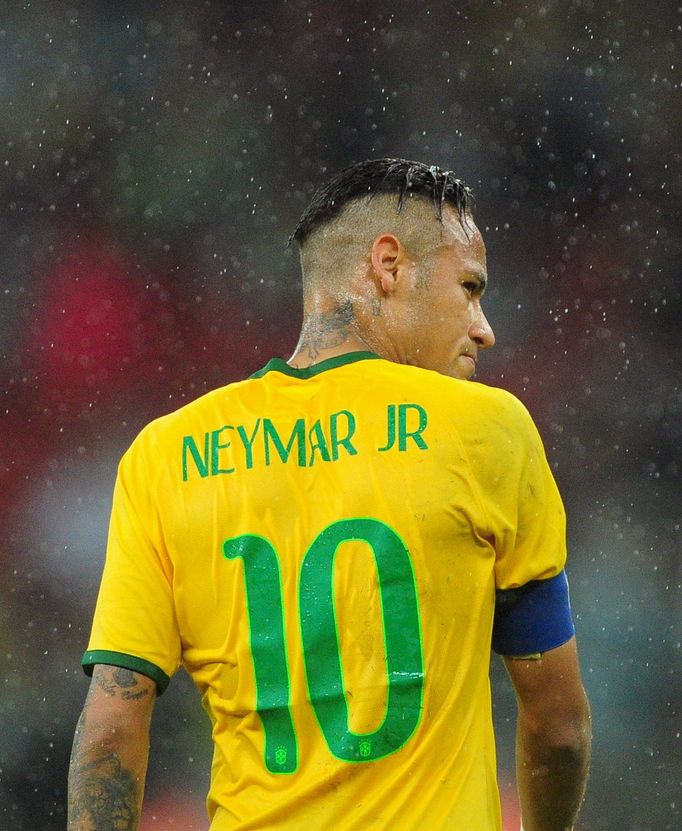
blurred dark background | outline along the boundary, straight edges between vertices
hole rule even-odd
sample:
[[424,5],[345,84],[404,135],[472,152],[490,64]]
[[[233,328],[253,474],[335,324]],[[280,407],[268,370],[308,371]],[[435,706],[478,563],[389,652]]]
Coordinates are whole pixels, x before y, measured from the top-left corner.
[[[487,309],[498,343],[483,359],[478,380],[510,389],[528,405],[538,424],[569,512],[570,578],[595,733],[593,772],[579,829],[677,829],[680,824],[680,549],[682,513],[682,359],[680,3],[588,0],[524,2],[177,2],[0,2],[0,510],[0,828],[64,829],[66,772],[73,729],[88,686],[78,664],[87,639],[104,553],[111,494],[118,458],[145,422],[215,387],[240,378],[294,348],[300,316],[298,261],[285,242],[316,185],[347,163],[378,156],[402,156],[452,168],[476,190],[478,223],[487,240],[490,282]],[[210,755],[208,724],[190,682],[180,673],[156,709],[144,831],[205,831],[204,800]],[[501,784],[508,830],[519,828],[513,786],[514,697],[496,659],[492,661]]]

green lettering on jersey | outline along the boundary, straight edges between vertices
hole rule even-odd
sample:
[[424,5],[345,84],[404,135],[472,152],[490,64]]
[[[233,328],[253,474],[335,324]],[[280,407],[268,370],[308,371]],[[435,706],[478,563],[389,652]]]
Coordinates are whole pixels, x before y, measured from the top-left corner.
[[[399,453],[406,451],[408,438],[412,440],[420,450],[427,450],[428,446],[422,435],[428,424],[428,416],[426,410],[418,404],[407,403],[398,405],[392,404],[387,405],[386,436],[386,442],[384,446],[378,448],[379,452],[383,452],[393,449],[397,441]],[[418,415],[418,424],[414,426],[414,418],[410,419],[412,428],[408,431],[408,413],[415,410]]]
[[[385,523],[373,518],[353,518],[338,521],[326,527],[311,544],[302,563],[299,587],[300,624],[310,699],[314,707],[318,722],[331,752],[338,758],[350,762],[375,760],[395,752],[412,736],[421,717],[424,674],[420,619],[416,584],[409,551],[400,536]],[[354,733],[349,727],[350,717],[340,650],[334,587],[334,575],[339,548],[351,540],[366,542],[373,553],[379,582],[385,646],[388,694],[384,720],[376,730],[363,734]]]
[[310,444],[310,449],[309,466],[313,466],[315,459],[315,454],[318,450],[323,461],[330,461],[330,456],[325,435],[319,419],[314,422],[309,432],[308,436]]
[[[429,448],[421,434],[427,427],[428,419],[426,411],[423,407],[417,404],[400,404],[398,407],[398,447],[399,451],[405,451],[407,446],[407,438],[412,439],[419,448],[424,450]],[[418,425],[415,429],[408,431],[407,427],[408,413],[411,410],[417,411],[419,420]]]
[[387,407],[387,439],[386,444],[382,447],[378,448],[379,452],[385,452],[388,450],[392,449],[395,443],[396,435],[396,404],[389,404]]
[[235,467],[223,468],[220,467],[220,451],[229,448],[231,444],[230,440],[223,443],[220,442],[220,435],[223,431],[230,430],[234,430],[234,426],[226,425],[219,429],[211,431],[211,475],[227,474],[235,472]]
[[246,468],[250,470],[253,466],[253,445],[260,426],[261,420],[262,419],[258,418],[250,437],[249,437],[245,428],[241,425],[237,425],[237,431],[245,449],[246,457]]
[[[345,409],[331,414],[330,421],[331,456],[334,461],[338,460],[339,456],[339,447],[343,447],[349,455],[357,455],[357,450],[353,445],[351,439],[355,432],[356,424],[355,418],[353,414]],[[344,437],[339,436],[339,430],[338,421],[341,416],[345,416],[346,422],[346,428]]]
[[271,453],[270,448],[272,442],[282,462],[286,463],[288,460],[295,442],[297,444],[297,455],[298,465],[302,467],[306,467],[306,439],[305,422],[303,418],[297,419],[295,423],[288,441],[285,446],[276,428],[271,419],[263,418],[263,427],[265,450],[265,462],[268,467],[270,464]]
[[[304,556],[298,583],[298,611],[309,697],[329,750],[339,759],[350,762],[371,762],[400,750],[415,732],[423,712],[424,666],[418,593],[410,552],[396,531],[378,519],[358,517],[332,522],[315,537]],[[273,773],[294,773],[298,763],[297,737],[291,711],[291,690],[285,629],[284,600],[279,556],[272,542],[258,535],[247,534],[225,540],[222,549],[226,560],[242,560],[250,643],[256,686],[256,706],[265,732],[264,757],[267,769]],[[354,733],[350,728],[350,703],[345,684],[337,621],[334,579],[339,549],[350,541],[365,542],[373,553],[379,586],[384,637],[387,695],[385,715],[380,727],[367,733]],[[289,555],[286,559],[288,569],[292,566]]]
[[265,733],[265,764],[272,773],[293,773],[297,767],[297,741],[290,709],[290,686],[286,652],[284,648],[284,622],[280,568],[277,553],[269,541],[257,535],[244,535],[225,540],[222,552],[227,560],[242,560],[250,633],[250,644],[255,676],[257,700],[256,705]]
[[183,481],[187,481],[189,476],[188,463],[188,452],[200,476],[203,478],[207,477],[209,473],[209,434],[204,434],[204,450],[202,456],[196,443],[192,436],[184,436],[182,447],[182,461]]

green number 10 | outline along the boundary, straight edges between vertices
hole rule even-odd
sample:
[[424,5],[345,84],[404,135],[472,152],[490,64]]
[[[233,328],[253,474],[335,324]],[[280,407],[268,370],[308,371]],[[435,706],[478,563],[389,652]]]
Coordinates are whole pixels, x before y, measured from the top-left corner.
[[[306,553],[302,564],[299,585],[299,608],[302,642],[310,699],[323,735],[332,754],[342,760],[352,762],[372,761],[399,750],[413,734],[422,712],[423,666],[418,601],[412,566],[408,550],[396,532],[384,523],[372,518],[354,518],[331,523],[315,538]],[[293,773],[298,765],[297,739],[290,711],[290,687],[284,631],[279,559],[273,545],[265,538],[255,535],[243,535],[224,541],[223,552],[227,559],[242,558],[249,620],[251,649],[256,683],[256,708],[262,721],[265,737],[265,765],[272,773]],[[365,735],[350,731],[348,702],[345,693],[334,602],[334,562],[340,544],[354,540],[365,541],[372,548],[380,587],[388,688],[386,712],[383,722],[376,730]]]

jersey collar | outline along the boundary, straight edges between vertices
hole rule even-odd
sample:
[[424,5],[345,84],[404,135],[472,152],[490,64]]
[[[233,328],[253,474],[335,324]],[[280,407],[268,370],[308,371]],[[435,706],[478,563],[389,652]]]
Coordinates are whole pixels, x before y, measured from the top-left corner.
[[354,351],[330,358],[304,368],[292,367],[281,358],[273,358],[262,368],[251,375],[251,379],[259,378],[272,371],[276,371],[295,378],[306,379],[317,375],[328,370],[367,359],[380,359],[380,356],[370,351]]

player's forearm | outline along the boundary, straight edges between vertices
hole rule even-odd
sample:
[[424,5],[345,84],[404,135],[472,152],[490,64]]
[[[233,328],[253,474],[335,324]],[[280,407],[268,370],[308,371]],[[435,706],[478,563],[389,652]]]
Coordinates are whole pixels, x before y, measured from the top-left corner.
[[102,831],[113,828],[123,831],[136,831],[139,826],[148,754],[146,737],[119,727],[105,728],[89,725],[85,709],[76,729],[69,771],[67,831]]
[[137,831],[139,824],[149,749],[149,732],[156,687],[153,681],[129,670],[113,666],[97,665],[94,670],[88,695],[75,732],[69,771],[67,831]]
[[586,701],[584,714],[564,730],[564,735],[559,739],[553,731],[538,731],[529,727],[520,715],[517,731],[517,780],[524,831],[569,831],[573,828],[585,790],[589,764],[591,740],[589,714]]
[[92,720],[86,708],[81,715],[75,734],[69,771],[67,831],[103,831],[112,827],[124,831],[136,831],[139,826],[148,755],[148,735],[143,731],[129,729],[126,725],[110,725]]

